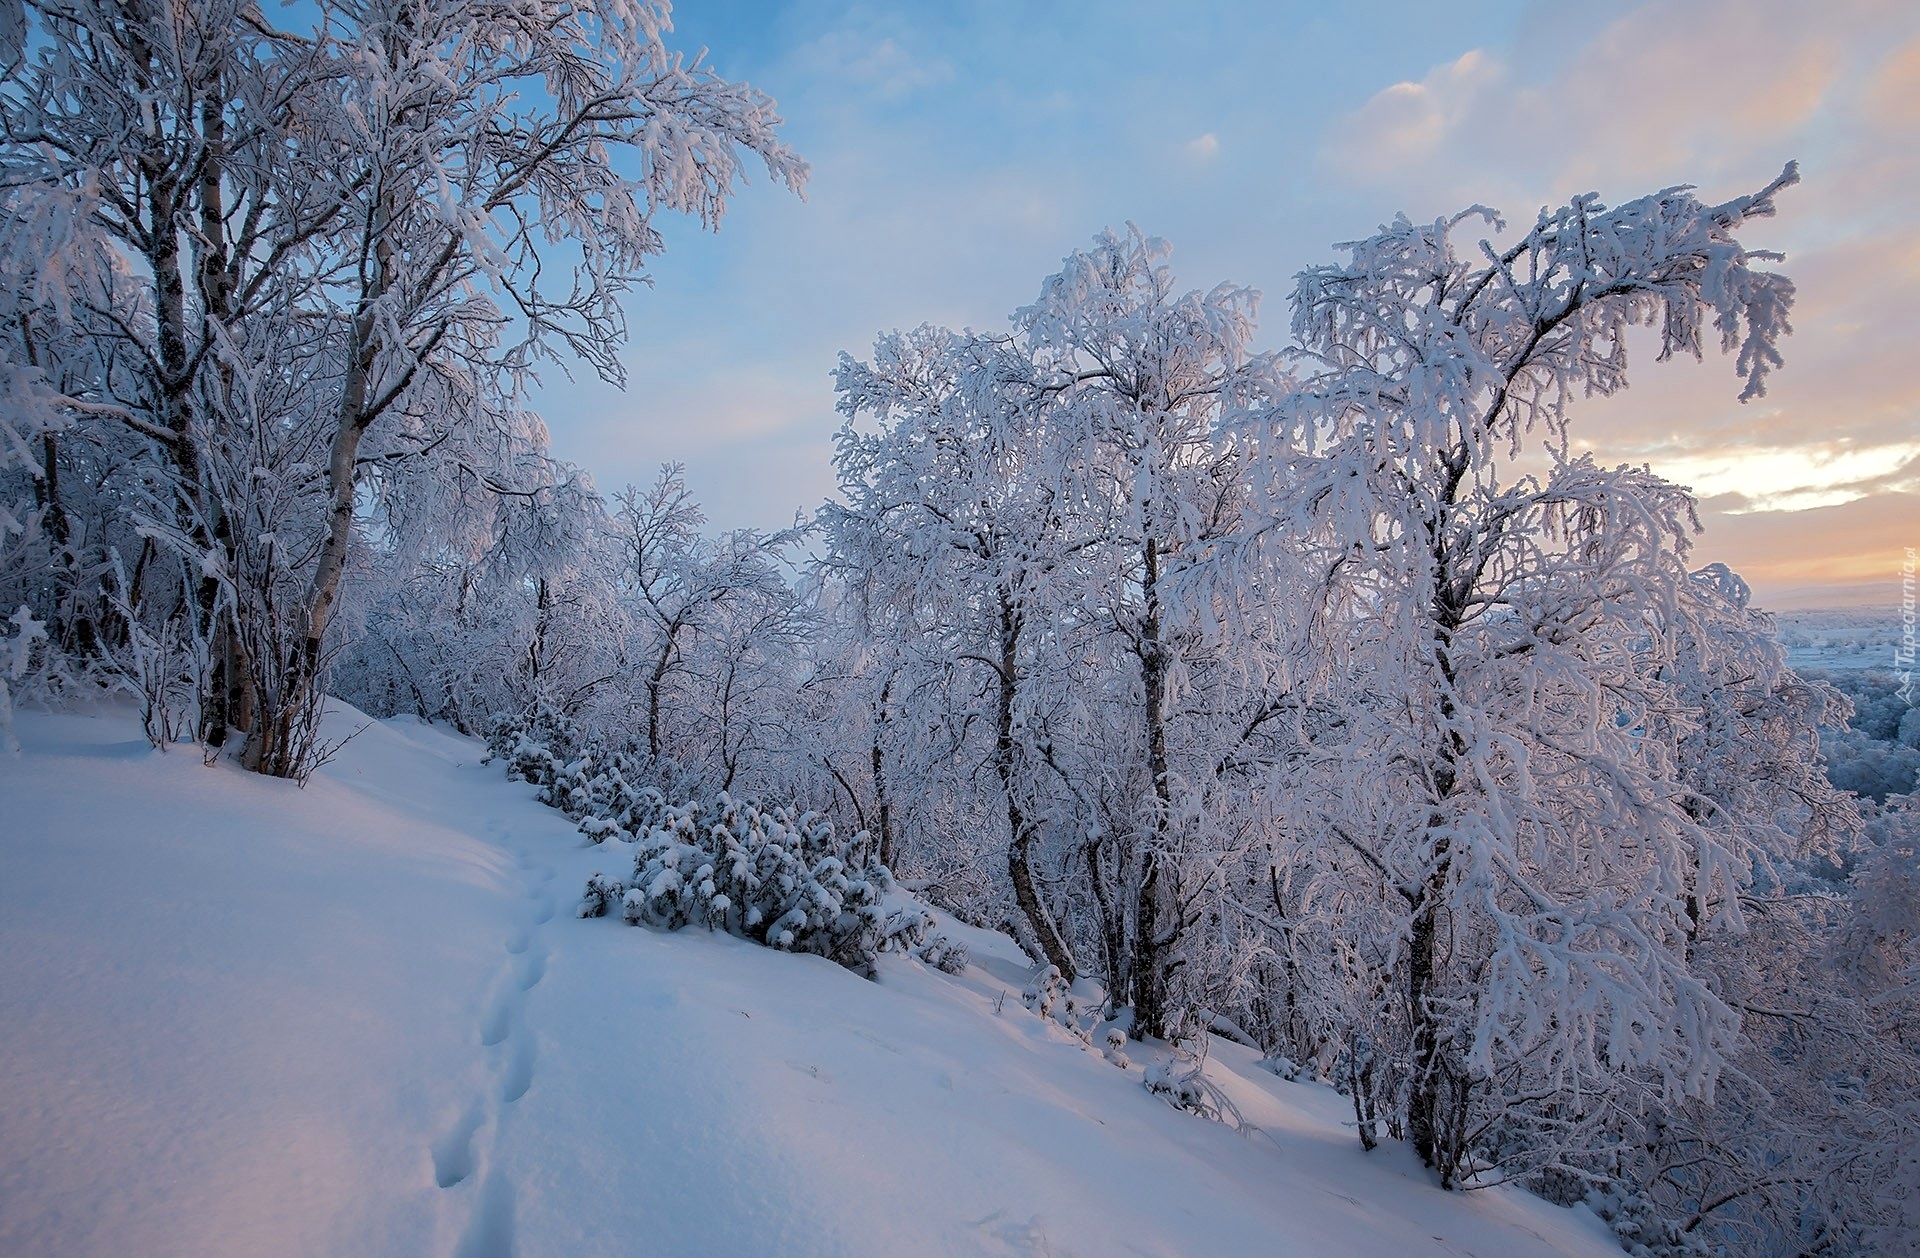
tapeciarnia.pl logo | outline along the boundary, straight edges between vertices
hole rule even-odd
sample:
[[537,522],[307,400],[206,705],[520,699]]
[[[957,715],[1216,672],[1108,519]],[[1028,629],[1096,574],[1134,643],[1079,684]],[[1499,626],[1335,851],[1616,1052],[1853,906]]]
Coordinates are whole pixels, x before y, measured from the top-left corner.
[[1913,668],[1916,656],[1916,549],[1907,546],[1901,569],[1901,595],[1900,608],[1902,627],[1901,637],[1894,653],[1894,664],[1899,683],[1897,694],[1910,705],[1916,702]]

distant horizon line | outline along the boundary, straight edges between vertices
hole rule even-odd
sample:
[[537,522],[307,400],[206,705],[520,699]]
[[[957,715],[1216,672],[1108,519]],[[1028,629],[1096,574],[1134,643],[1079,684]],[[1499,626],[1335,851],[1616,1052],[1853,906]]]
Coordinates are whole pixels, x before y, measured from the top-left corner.
[[1884,609],[1889,616],[1897,616],[1900,608],[1900,583],[1892,578],[1883,581],[1826,585],[1801,585],[1770,592],[1756,589],[1752,600],[1754,605],[1765,611],[1855,611],[1865,609]]

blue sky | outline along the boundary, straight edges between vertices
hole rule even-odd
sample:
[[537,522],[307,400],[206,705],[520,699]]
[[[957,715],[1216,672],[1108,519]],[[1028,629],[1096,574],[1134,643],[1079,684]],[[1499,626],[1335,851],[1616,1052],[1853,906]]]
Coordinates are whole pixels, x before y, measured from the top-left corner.
[[1590,188],[1615,201],[1684,181],[1717,198],[1752,190],[1799,157],[1808,180],[1749,241],[1786,249],[1803,294],[1785,372],[1769,400],[1739,408],[1730,364],[1641,369],[1629,394],[1579,415],[1575,427],[1606,461],[1645,462],[1702,492],[1708,529],[1699,558],[1728,560],[1782,600],[1799,587],[1883,583],[1920,533],[1920,388],[1906,362],[1920,338],[1920,160],[1910,154],[1920,122],[1920,6],[1852,0],[1663,0],[1639,6],[1517,2],[1329,5],[995,2],[902,5],[691,0],[675,12],[676,47],[708,47],[717,69],[773,94],[813,172],[805,203],[761,181],[743,191],[717,237],[671,222],[653,288],[632,299],[627,392],[553,375],[539,399],[560,456],[588,467],[604,490],[649,477],[660,461],[683,461],[714,526],[777,526],[831,494],[832,369],[840,349],[862,357],[878,331],[925,322],[996,327],[1097,230],[1131,221],[1173,243],[1175,269],[1190,287],[1229,279],[1264,291],[1264,343],[1282,344],[1291,275],[1401,210],[1420,219],[1482,201],[1517,217]]

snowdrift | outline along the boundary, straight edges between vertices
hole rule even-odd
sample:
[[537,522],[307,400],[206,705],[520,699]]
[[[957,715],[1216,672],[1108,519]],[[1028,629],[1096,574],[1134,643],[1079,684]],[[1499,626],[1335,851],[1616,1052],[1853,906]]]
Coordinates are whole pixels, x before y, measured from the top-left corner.
[[343,706],[330,715],[334,737],[360,731],[304,790],[147,746],[130,714],[19,717],[23,755],[0,763],[0,1255],[955,1255],[1000,1254],[1600,1255],[1620,1252],[1598,1221],[1510,1190],[1442,1194],[1402,1147],[1361,1154],[1342,1097],[1265,1073],[1248,1050],[1216,1041],[1207,1070],[1256,1130],[1242,1133],[1174,1110],[1140,1086],[1146,1050],[1123,1072],[1020,1004],[1030,964],[1006,938],[940,921],[974,958],[957,977],[895,954],[871,983],[819,957],[779,953],[698,929],[671,934],[572,917],[588,875],[625,871],[625,854],[587,845],[566,820],[480,761],[481,745],[411,721],[376,723]]

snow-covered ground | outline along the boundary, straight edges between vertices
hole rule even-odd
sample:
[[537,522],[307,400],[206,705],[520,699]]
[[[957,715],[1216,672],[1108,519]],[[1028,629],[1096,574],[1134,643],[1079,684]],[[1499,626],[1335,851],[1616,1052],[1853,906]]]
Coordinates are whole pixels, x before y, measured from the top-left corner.
[[816,957],[781,954],[700,930],[671,935],[571,914],[588,873],[626,869],[489,766],[476,743],[414,722],[369,723],[349,710],[331,716],[336,733],[367,726],[304,790],[147,747],[130,715],[19,717],[23,755],[0,764],[0,1255],[942,1255],[1006,1254],[1617,1255],[1597,1220],[1509,1190],[1443,1194],[1399,1145],[1361,1154],[1344,1100],[1321,1086],[1280,1081],[1234,1044],[1214,1043],[1208,1073],[1258,1131],[1241,1133],[1172,1109],[1141,1087],[1141,1066],[1120,1070],[1020,1004],[1027,963],[1007,939],[943,922],[973,950],[973,968],[956,978],[892,955],[871,983]]
[[1788,663],[1796,669],[1852,670],[1896,668],[1896,649],[1901,645],[1904,625],[1895,602],[1882,609],[1854,608],[1786,611],[1775,613],[1780,640],[1787,649]]

